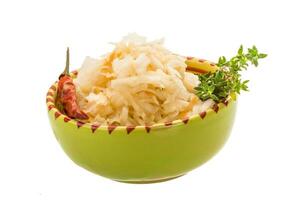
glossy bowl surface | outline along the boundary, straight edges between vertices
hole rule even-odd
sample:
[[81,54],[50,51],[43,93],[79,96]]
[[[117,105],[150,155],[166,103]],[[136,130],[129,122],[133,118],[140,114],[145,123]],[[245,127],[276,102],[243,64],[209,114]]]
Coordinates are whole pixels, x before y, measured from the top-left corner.
[[[192,170],[198,167],[210,159],[219,151],[226,141],[230,133],[234,120],[236,108],[236,101],[229,99],[225,102],[217,104],[206,112],[200,113],[189,118],[150,126],[99,126],[74,120],[61,113],[54,105],[57,88],[57,82],[50,87],[47,96],[47,106],[50,123],[57,140],[65,152],[75,163],[84,168],[99,175],[115,180],[132,183],[142,183],[157,182],[171,179],[183,175]],[[76,76],[76,71],[71,75]]]

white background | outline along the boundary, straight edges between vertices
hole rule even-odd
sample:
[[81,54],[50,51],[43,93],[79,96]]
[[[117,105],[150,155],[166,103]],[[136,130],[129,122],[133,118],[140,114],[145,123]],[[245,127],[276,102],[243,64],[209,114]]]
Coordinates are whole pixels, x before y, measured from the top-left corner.
[[[55,199],[163,199],[244,199],[300,199],[300,153],[299,106],[300,80],[299,76],[300,36],[299,27],[300,11],[296,1],[265,1],[261,0],[243,1],[189,1],[159,1],[151,0],[145,1],[115,0],[103,1],[4,1],[0,0],[0,61],[1,109],[0,166],[0,199],[42,199],[46,200]],[[247,46],[255,44],[261,51],[270,54],[257,69],[248,71],[246,77],[251,79],[250,85],[251,93],[245,93],[240,97],[237,118],[230,139],[220,153],[207,163],[183,177],[164,183],[141,185],[123,184],[103,178],[86,171],[72,163],[58,145],[51,130],[46,114],[45,95],[48,88],[64,67],[66,45],[71,47],[71,63],[72,69],[78,68],[86,55],[98,56],[112,49],[108,42],[117,41],[129,32],[136,32],[151,39],[166,37],[166,47],[177,53],[215,60],[221,55],[232,56],[241,43]]]

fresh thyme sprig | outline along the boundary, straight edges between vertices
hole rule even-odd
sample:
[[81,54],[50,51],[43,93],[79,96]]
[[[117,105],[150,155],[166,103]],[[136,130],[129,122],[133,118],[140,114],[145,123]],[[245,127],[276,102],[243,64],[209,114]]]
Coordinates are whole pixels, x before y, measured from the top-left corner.
[[256,47],[248,48],[248,50],[245,54],[242,44],[237,53],[237,55],[228,60],[222,55],[219,59],[217,65],[219,68],[216,72],[212,73],[212,72],[207,73],[198,75],[200,83],[196,88],[196,93],[198,97],[202,100],[212,99],[217,102],[220,102],[228,97],[228,95],[235,93],[240,94],[241,90],[248,91],[248,87],[247,84],[250,80],[242,80],[240,72],[247,69],[250,63],[251,65],[258,66],[259,59],[265,58],[268,54],[259,53]]

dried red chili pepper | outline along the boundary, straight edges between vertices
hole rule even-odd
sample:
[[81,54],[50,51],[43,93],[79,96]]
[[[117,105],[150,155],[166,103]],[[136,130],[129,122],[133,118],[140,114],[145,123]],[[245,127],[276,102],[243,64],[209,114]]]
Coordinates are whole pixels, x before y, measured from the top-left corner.
[[57,104],[59,104],[61,108],[66,114],[68,116],[71,118],[82,119],[88,119],[88,115],[82,111],[79,107],[77,103],[76,92],[76,88],[74,84],[72,79],[69,74],[69,48],[67,49],[66,66],[64,71],[59,77],[58,87],[57,94]]

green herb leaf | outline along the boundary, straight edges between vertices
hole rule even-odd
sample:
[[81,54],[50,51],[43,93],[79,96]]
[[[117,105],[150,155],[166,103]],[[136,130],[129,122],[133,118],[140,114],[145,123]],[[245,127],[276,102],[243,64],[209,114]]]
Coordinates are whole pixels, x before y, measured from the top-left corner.
[[204,101],[208,99],[212,99],[217,102],[223,101],[225,99],[231,94],[235,93],[240,94],[241,91],[249,91],[247,84],[248,84],[249,80],[242,81],[241,76],[241,71],[246,70],[250,64],[258,66],[258,60],[267,57],[267,54],[259,53],[255,45],[254,47],[248,49],[247,53],[244,53],[242,44],[238,50],[237,55],[228,60],[223,56],[219,57],[217,65],[220,68],[214,73],[210,73],[202,74],[198,75],[200,83],[195,89],[196,90],[196,94],[200,99]]
[[267,54],[261,53],[258,55],[258,58],[263,58],[267,57]]
[[243,45],[241,45],[238,51],[238,55],[242,55],[243,53]]

